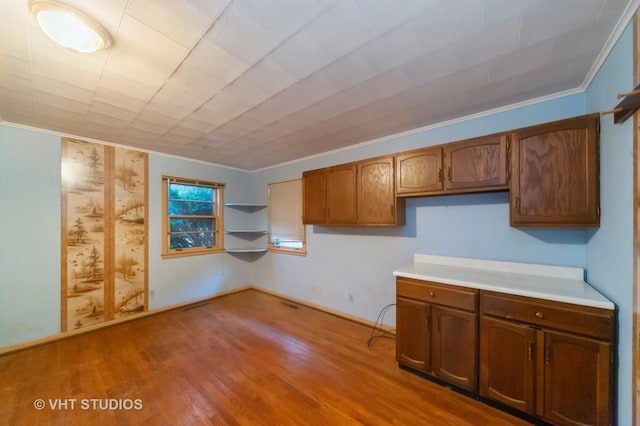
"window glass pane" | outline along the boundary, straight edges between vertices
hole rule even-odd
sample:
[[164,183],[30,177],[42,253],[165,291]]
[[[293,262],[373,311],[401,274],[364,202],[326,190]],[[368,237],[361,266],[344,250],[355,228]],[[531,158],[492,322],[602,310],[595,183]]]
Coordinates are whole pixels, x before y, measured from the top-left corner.
[[169,183],[169,199],[174,200],[207,201],[214,202],[215,188],[190,185]]
[[211,247],[215,245],[214,232],[197,232],[195,233],[172,233],[170,236],[170,249],[182,248],[205,247]]
[[170,233],[179,232],[197,232],[204,231],[213,232],[215,228],[214,225],[215,224],[214,219],[198,219],[176,218],[170,218]]
[[169,215],[186,215],[209,216],[213,216],[213,208],[214,206],[212,202],[184,201],[179,201],[173,200],[169,202]]

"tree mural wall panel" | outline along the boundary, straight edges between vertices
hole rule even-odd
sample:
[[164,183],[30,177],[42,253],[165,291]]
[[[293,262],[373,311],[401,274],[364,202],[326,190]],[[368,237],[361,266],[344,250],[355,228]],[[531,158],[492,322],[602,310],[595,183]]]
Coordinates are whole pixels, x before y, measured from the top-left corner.
[[148,154],[67,138],[62,138],[62,292],[61,325],[62,331],[79,328],[146,310],[148,305],[147,286],[147,262],[148,252],[147,237],[148,195],[147,184]]

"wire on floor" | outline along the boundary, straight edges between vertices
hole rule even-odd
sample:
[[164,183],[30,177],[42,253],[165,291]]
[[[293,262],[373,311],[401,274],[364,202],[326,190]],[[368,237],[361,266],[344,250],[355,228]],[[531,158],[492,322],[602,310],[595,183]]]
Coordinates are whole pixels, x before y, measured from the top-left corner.
[[373,327],[372,326],[371,334],[367,342],[368,347],[372,346],[379,339],[385,337],[389,337],[393,338],[394,334],[392,329],[385,329],[381,327],[384,323],[384,316],[390,307],[396,306],[394,302],[393,304],[389,304],[383,307],[379,314]]

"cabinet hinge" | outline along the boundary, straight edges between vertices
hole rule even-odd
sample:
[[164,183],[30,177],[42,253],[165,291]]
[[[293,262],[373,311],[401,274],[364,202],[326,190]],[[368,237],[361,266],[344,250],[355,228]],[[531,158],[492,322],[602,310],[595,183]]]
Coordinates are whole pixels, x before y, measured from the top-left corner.
[[598,206],[596,210],[598,218],[599,217],[601,216],[601,208]]
[[514,205],[516,212],[520,213],[520,197],[518,196],[516,196],[514,201]]

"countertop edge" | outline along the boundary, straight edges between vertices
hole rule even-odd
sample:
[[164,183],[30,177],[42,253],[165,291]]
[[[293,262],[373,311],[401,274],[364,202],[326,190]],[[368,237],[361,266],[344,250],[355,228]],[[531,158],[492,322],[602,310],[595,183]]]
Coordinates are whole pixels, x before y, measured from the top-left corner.
[[615,310],[615,305],[609,300],[586,282],[582,281],[582,283],[590,288],[602,298],[600,299],[587,299],[579,297],[574,297],[529,289],[522,289],[497,286],[485,283],[466,280],[458,280],[444,276],[419,273],[406,272],[399,270],[394,270],[393,276],[431,281],[457,286],[462,286],[482,290],[493,291],[502,293],[567,303],[611,310]]

